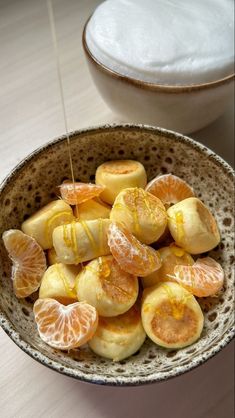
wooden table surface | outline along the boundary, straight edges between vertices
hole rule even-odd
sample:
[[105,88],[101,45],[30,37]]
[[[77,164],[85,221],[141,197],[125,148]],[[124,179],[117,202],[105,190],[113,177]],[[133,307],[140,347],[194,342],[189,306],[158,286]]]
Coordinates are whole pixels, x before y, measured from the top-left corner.
[[[231,344],[204,365],[187,374],[165,383],[135,388],[121,388],[103,387],[82,383],[55,373],[30,358],[17,347],[1,329],[0,332],[0,417],[5,418],[58,418],[62,417],[97,418],[151,418],[155,417],[164,418],[233,418],[233,348]],[[33,0],[0,0],[0,82],[1,86],[0,105],[0,182],[17,163],[34,149],[64,132],[64,127],[48,18],[46,2]],[[104,104],[93,84],[87,69],[81,47],[81,33],[84,23],[99,1],[95,0],[55,0],[54,5],[62,68],[62,73],[69,130],[109,122],[122,122]],[[231,104],[226,113],[212,125],[190,136],[208,146],[233,165],[233,118],[234,110]]]

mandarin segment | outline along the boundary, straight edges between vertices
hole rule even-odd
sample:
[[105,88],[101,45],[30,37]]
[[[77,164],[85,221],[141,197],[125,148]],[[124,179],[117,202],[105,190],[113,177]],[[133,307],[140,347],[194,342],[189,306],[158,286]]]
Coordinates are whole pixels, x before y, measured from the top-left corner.
[[47,344],[54,348],[63,350],[67,350],[81,346],[91,339],[96,330],[98,322],[98,317],[96,309],[90,305],[84,302],[78,302],[65,306],[53,299],[48,298],[46,299],[39,299],[35,302],[33,310],[38,331],[41,339]]
[[220,264],[213,259],[208,257],[198,259],[192,266],[175,266],[174,271],[174,277],[177,282],[188,290],[196,296],[201,297],[213,296],[222,288],[224,280],[224,272]]
[[13,287],[15,294],[18,298],[23,298],[28,296],[38,289],[43,275],[46,268],[46,258],[42,249],[36,241],[31,237],[25,234],[21,231],[12,229],[4,232],[2,236],[4,244],[13,263],[12,272]]
[[143,277],[149,275],[154,271],[160,268],[161,264],[160,256],[158,252],[152,248],[143,244],[139,241],[122,225],[112,222],[109,227],[108,232],[108,244],[110,248],[112,254],[122,269],[127,272],[134,275]]
[[148,337],[155,343],[163,347],[170,348],[183,348],[195,342],[200,336],[202,331],[204,320],[203,314],[198,303],[192,294],[178,284],[171,282],[165,282],[144,290],[141,313],[143,326]]
[[165,207],[158,198],[140,188],[127,188],[118,194],[116,198],[110,214],[110,218],[112,221],[122,223],[137,239],[146,244],[150,244],[158,240],[164,232],[167,225],[167,216]]
[[120,361],[132,355],[137,351],[138,351],[144,342],[146,335],[142,325],[140,313],[138,308],[135,304],[130,310],[123,314],[115,317],[109,318],[100,317],[97,329],[95,334],[88,344],[91,349],[97,354],[103,357],[116,361]]
[[85,183],[77,182],[73,183],[71,182],[62,183],[59,187],[62,199],[68,204],[71,205],[75,205],[80,204],[86,201],[95,197],[99,196],[101,193],[105,188],[101,185],[97,185],[89,183]]
[[94,260],[87,264],[83,271],[78,275],[76,287],[77,291],[77,296],[79,301],[86,301],[97,308],[98,314],[104,316],[114,316],[119,315],[127,311],[135,302],[137,298],[139,289],[137,277],[122,270],[112,255],[108,256],[104,256]]
[[156,177],[148,183],[145,190],[157,197],[162,201],[164,205],[170,206],[171,204],[175,204],[187,198],[194,196],[194,192],[192,188],[183,180],[177,176],[170,174],[165,174]]
[[109,161],[104,163],[97,168],[96,173],[96,183],[105,186],[105,190],[101,193],[101,199],[112,205],[116,197],[121,190],[131,187],[139,187],[143,188],[146,186],[147,180],[146,172],[144,166],[140,162],[131,160],[118,160],[114,161]]
[[209,251],[218,245],[220,241],[220,235],[216,221],[210,210],[198,199],[193,197],[184,200],[172,206],[167,210],[169,230],[177,245],[181,247],[190,254],[198,254]]

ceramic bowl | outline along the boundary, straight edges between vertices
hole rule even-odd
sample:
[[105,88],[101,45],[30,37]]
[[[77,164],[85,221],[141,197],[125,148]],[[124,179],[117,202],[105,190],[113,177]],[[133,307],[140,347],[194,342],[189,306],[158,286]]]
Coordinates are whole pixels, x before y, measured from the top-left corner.
[[[202,305],[205,316],[205,326],[200,340],[194,344],[179,351],[162,349],[148,339],[138,353],[128,359],[117,363],[98,357],[86,347],[68,353],[53,349],[41,341],[38,335],[32,313],[32,308],[35,297],[29,297],[24,300],[17,300],[13,293],[11,278],[11,264],[4,248],[2,240],[0,240],[0,323],[6,332],[19,347],[39,362],[59,372],[86,382],[114,385],[138,385],[166,380],[185,372],[197,366],[214,355],[230,341],[233,335],[233,287],[232,268],[234,260],[233,245],[233,197],[231,192],[233,188],[233,171],[229,165],[207,148],[184,136],[161,129],[138,125],[124,125],[120,126],[103,126],[75,132],[71,134],[71,148],[76,180],[85,181],[94,181],[96,167],[105,161],[112,159],[136,159],[145,165],[149,180],[158,174],[170,172],[180,176],[194,187],[196,194],[210,207],[218,222],[222,238],[221,243],[211,254],[224,268],[226,277],[224,289],[218,298],[206,298]],[[0,237],[5,229],[20,227],[21,222],[41,207],[56,197],[55,193],[57,185],[70,176],[70,172],[66,138],[62,137],[51,142],[35,151],[18,165],[2,184],[0,191]]]
[[126,120],[139,123],[145,123],[166,128],[185,133],[191,133],[204,127],[212,122],[222,115],[228,105],[233,101],[234,83],[234,73],[222,79],[208,83],[193,85],[167,85],[155,84],[146,82],[122,75],[112,70],[97,60],[97,59],[90,51],[86,42],[86,23],[83,33],[83,47],[91,75],[96,86],[103,99],[112,110]]

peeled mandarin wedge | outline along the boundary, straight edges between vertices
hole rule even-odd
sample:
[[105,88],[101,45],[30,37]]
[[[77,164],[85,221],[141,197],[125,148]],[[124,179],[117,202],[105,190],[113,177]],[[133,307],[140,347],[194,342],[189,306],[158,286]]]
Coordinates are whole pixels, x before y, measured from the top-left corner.
[[104,189],[105,188],[101,185],[97,185],[89,183],[85,183],[77,182],[74,183],[70,182],[65,182],[59,186],[62,199],[68,204],[73,205],[81,204],[82,203],[94,197],[99,196]]
[[108,229],[108,244],[110,248],[112,254],[122,269],[127,272],[134,275],[143,277],[149,275],[154,271],[160,268],[161,264],[161,260],[158,252],[152,248],[143,244],[134,237],[123,225],[113,222],[112,222]]
[[76,283],[77,295],[79,301],[86,301],[96,308],[99,314],[106,317],[119,315],[127,311],[135,302],[137,298],[139,289],[137,277],[122,270],[112,255],[100,257],[90,262],[86,266],[78,276]]
[[168,218],[168,226],[171,234],[177,245],[183,248],[191,254],[198,254],[209,251],[218,245],[220,241],[220,236],[216,221],[209,209],[197,198],[192,197],[184,200],[172,206],[167,210]]
[[165,207],[160,200],[156,197],[140,188],[127,188],[119,193],[115,200],[113,207],[110,214],[110,219],[115,222],[119,222],[125,225],[125,227],[141,241],[146,244],[150,244],[158,240],[164,232],[167,225],[167,216]]
[[195,196],[193,190],[185,181],[178,177],[174,175],[170,174],[165,174],[157,177],[148,183],[145,190],[157,197],[162,201],[164,205],[170,206],[171,204],[175,204],[187,198]]
[[96,219],[98,220],[80,221],[74,222],[55,228],[53,235],[53,243],[58,259],[65,264],[79,264],[79,263],[91,260],[100,256],[110,254],[107,238],[107,232],[110,221],[109,219]]
[[142,283],[144,288],[152,286],[160,282],[167,281],[175,281],[172,277],[174,274],[174,269],[176,265],[185,265],[183,266],[193,265],[194,261],[190,254],[181,248],[174,245],[169,245],[171,246],[161,248],[158,250],[161,260],[161,267],[148,276],[142,278]]
[[60,199],[51,202],[42,208],[25,221],[23,223],[21,227],[23,232],[28,235],[32,236],[40,245],[44,249],[48,249],[53,247],[52,239],[52,235],[54,228],[60,225],[70,222],[74,219],[72,208],[66,203]]
[[105,190],[102,192],[101,197],[106,203],[112,204],[120,191],[126,188],[133,187],[139,187],[143,188],[146,186],[147,180],[146,172],[144,166],[140,162],[131,160],[118,160],[114,161],[109,161],[104,163],[97,168],[96,173],[96,184],[99,184],[105,186]]
[[141,314],[143,326],[148,337],[155,343],[163,347],[170,348],[183,348],[195,342],[200,336],[202,331],[204,320],[203,314],[199,305],[193,295],[177,283],[169,282],[165,282],[144,290]]
[[192,266],[175,266],[174,271],[174,277],[177,282],[188,290],[196,296],[201,297],[205,297],[214,295],[222,288],[224,280],[224,272],[220,264],[210,257],[198,259]]
[[50,266],[46,271],[43,276],[40,287],[39,294],[39,298],[52,298],[66,305],[77,301],[77,296],[75,288],[75,280],[81,269],[81,267],[79,266],[66,265],[61,263],[57,263]]
[[84,302],[78,302],[65,306],[53,299],[48,298],[46,299],[39,299],[35,302],[33,310],[38,331],[41,338],[44,342],[54,348],[63,350],[67,350],[78,347],[86,343],[94,334],[96,330],[98,322],[98,316],[95,308]]
[[23,298],[28,296],[38,289],[43,275],[46,268],[46,258],[42,249],[36,241],[32,237],[28,236],[21,231],[12,229],[4,232],[2,236],[4,244],[13,263],[12,274],[13,285],[15,294],[18,298]]
[[109,218],[111,207],[100,201],[98,201],[94,199],[91,199],[87,201],[76,206],[74,212],[75,217],[79,220],[92,220],[102,218]]
[[99,323],[95,334],[88,344],[91,349],[97,354],[103,357],[116,361],[120,361],[132,355],[137,351],[138,351],[144,342],[146,335],[142,325],[139,309],[135,305],[124,314],[110,318],[99,317]]

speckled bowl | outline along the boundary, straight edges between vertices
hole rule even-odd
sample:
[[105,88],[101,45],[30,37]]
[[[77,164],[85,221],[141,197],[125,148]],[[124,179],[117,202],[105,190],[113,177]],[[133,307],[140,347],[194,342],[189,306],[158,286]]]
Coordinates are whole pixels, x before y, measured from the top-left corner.
[[[87,348],[72,350],[69,354],[51,348],[42,342],[37,333],[32,313],[33,297],[18,301],[13,294],[10,276],[11,265],[1,240],[0,245],[0,324],[6,332],[19,347],[39,362],[59,372],[86,382],[114,385],[138,385],[166,380],[190,370],[199,365],[214,355],[226,345],[233,337],[233,287],[232,268],[234,260],[233,245],[233,171],[229,165],[205,147],[184,136],[161,129],[144,126],[125,125],[121,126],[104,126],[75,132],[71,134],[71,147],[76,179],[83,181],[93,181],[96,167],[106,160],[125,158],[137,159],[145,165],[150,180],[158,173],[172,172],[189,182],[194,188],[197,195],[210,207],[218,222],[222,238],[220,245],[210,254],[222,264],[226,275],[225,287],[218,298],[205,298],[202,305],[205,315],[205,326],[200,340],[191,346],[178,351],[162,349],[147,340],[139,352],[127,360],[116,363],[98,357]],[[20,227],[21,222],[43,205],[55,198],[55,187],[70,176],[66,139],[62,137],[53,141],[37,150],[16,167],[0,187],[0,234],[7,229]]]

